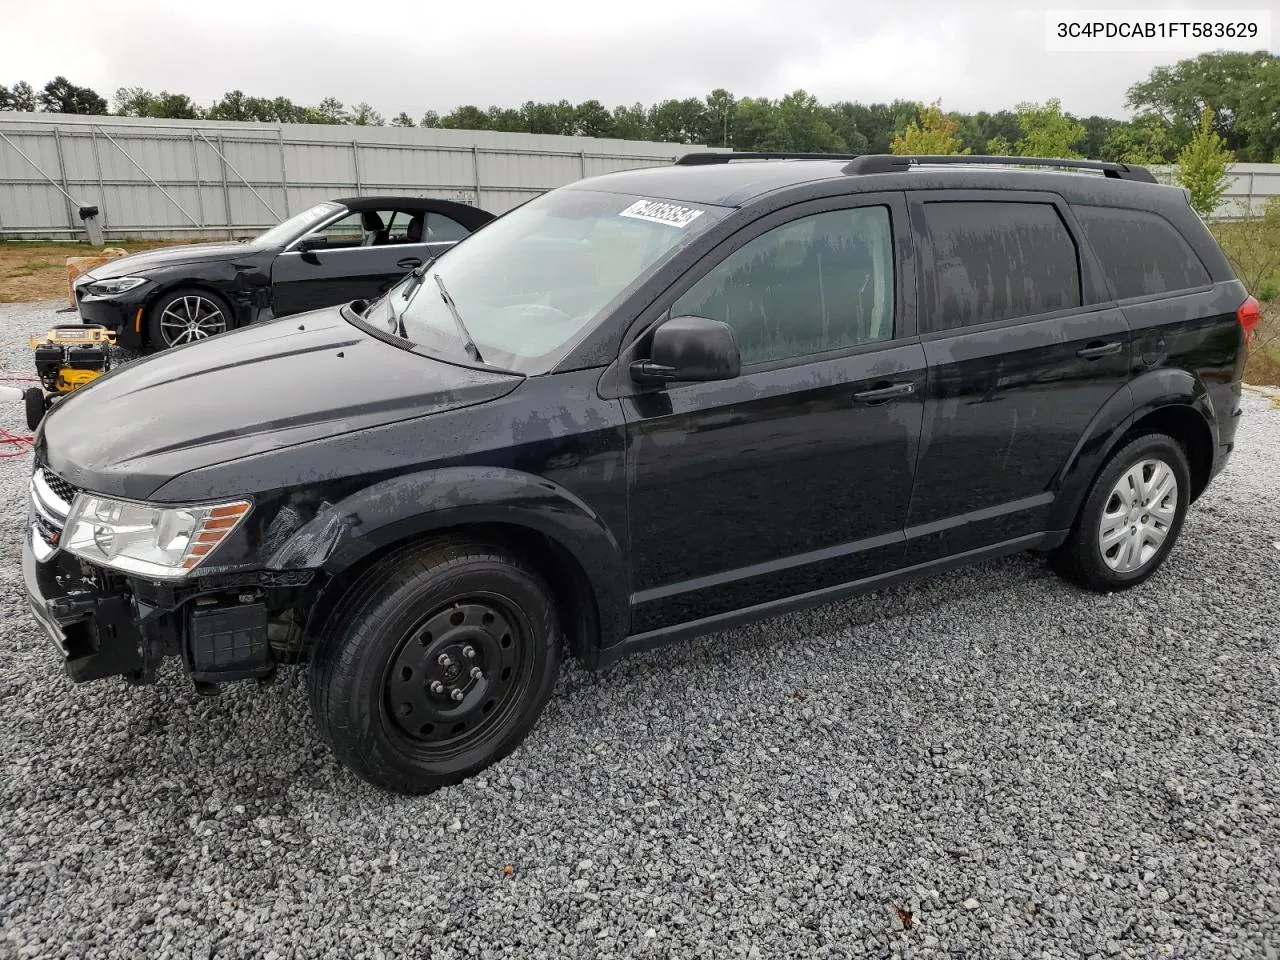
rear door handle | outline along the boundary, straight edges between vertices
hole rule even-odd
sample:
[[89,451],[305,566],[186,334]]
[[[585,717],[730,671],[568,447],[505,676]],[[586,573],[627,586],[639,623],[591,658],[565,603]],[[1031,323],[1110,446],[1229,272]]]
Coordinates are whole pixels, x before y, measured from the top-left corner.
[[412,257],[405,257],[396,262],[397,267],[407,270],[413,269],[421,265],[422,261],[420,258]]
[[876,387],[871,389],[853,393],[853,399],[858,402],[869,404],[883,403],[893,399],[911,395],[914,391],[914,382],[899,382]]
[[1082,359],[1091,360],[1097,359],[1118,353],[1122,350],[1123,345],[1119,342],[1108,342],[1106,343],[1093,343],[1077,351],[1076,355]]

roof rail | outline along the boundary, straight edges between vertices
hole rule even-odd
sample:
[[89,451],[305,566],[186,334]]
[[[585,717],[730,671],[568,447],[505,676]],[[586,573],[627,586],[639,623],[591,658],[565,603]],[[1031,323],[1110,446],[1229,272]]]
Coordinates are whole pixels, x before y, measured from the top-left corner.
[[842,168],[844,174],[851,175],[896,172],[904,172],[913,166],[932,165],[1001,165],[1034,166],[1101,171],[1106,177],[1139,182],[1156,183],[1156,179],[1146,167],[1114,162],[1051,158],[973,155],[861,155]]
[[764,159],[777,160],[855,160],[858,155],[846,154],[800,153],[778,152],[730,152],[708,151],[683,155],[674,161],[675,165],[694,166],[726,163],[737,160],[760,160]]

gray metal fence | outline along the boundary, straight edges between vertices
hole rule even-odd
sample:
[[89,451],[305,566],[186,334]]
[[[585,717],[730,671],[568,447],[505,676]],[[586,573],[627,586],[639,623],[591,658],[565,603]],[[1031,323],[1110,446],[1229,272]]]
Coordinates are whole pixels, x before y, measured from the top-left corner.
[[584,177],[630,168],[667,164],[678,155],[709,148],[664,143],[437,129],[179,121],[0,113],[0,238],[82,238],[79,208],[97,205],[107,238],[252,235],[322,200],[345,196],[386,194],[440,197],[473,204],[499,214],[539,193]]

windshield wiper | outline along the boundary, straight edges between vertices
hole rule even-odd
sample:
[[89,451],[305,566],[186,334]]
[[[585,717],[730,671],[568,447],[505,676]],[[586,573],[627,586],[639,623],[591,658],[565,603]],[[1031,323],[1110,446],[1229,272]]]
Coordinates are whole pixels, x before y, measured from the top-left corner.
[[433,262],[435,258],[431,258],[412,270],[410,273],[410,278],[401,295],[403,300],[409,301],[422,283],[426,272]]
[[439,289],[443,301],[451,314],[464,341],[464,347],[476,363],[484,363],[475,341],[471,336],[461,316],[440,275],[436,273],[433,278]]

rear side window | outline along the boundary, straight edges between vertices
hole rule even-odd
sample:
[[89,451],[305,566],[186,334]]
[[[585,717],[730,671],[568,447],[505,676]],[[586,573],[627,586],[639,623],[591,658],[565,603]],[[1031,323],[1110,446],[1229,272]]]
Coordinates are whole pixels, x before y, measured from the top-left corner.
[[1081,305],[1079,260],[1075,242],[1052,203],[941,201],[924,204],[925,221],[934,256],[933,278],[924,284],[925,309],[922,332],[941,331],[1041,314]]
[[1180,233],[1164,217],[1144,211],[1083,205],[1072,205],[1087,240],[1096,254],[1102,269],[1118,299],[1168,293],[1207,285],[1211,282],[1206,268]]

